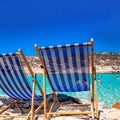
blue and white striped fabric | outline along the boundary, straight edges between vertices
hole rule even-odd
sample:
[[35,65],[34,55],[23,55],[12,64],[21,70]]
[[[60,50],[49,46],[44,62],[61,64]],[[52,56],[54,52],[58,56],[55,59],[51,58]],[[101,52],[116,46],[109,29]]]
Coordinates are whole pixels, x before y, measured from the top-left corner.
[[87,44],[75,44],[73,45],[60,46],[55,47],[51,46],[47,48],[43,47],[40,48],[42,58],[46,68],[48,75],[48,76],[53,87],[55,91],[64,92],[73,92],[82,91],[86,91],[90,90],[90,86],[89,69],[89,57],[88,48]]
[[[31,99],[32,97],[32,89],[29,83],[25,74],[25,71],[24,71],[20,57],[16,54],[8,54],[10,55],[6,54],[8,55],[0,55],[0,86],[5,93],[9,96],[16,99]],[[35,95],[35,99],[41,98],[41,96]]]

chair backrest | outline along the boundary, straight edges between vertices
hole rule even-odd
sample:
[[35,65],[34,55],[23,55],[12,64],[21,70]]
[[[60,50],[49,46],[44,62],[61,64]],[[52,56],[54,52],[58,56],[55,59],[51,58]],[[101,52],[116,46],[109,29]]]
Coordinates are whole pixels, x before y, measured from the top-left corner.
[[90,77],[89,64],[89,52],[88,48],[89,48],[88,44],[76,44],[72,45],[60,46],[55,47],[51,46],[47,48],[43,47],[40,48],[40,50],[43,62],[46,68],[47,73],[51,84],[55,91],[64,92],[73,92],[82,91],[86,91],[90,90]]
[[[23,68],[23,67],[21,59],[18,54],[7,54],[5,55],[0,55],[0,86],[5,93],[9,96],[16,99],[31,99],[32,97],[32,89],[28,81],[27,77]],[[36,96],[35,96],[36,98],[38,97]]]

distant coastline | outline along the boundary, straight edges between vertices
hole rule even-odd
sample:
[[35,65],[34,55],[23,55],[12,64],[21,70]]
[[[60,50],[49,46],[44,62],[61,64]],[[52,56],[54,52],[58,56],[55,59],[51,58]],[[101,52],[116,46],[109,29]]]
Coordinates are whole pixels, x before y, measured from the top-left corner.
[[[108,53],[105,52],[101,53],[95,53],[94,61],[96,68],[96,73],[120,73],[120,53]],[[34,56],[26,56],[27,59],[32,69],[35,73],[40,74],[42,73],[42,71],[40,67],[40,63],[38,57]],[[27,74],[29,74],[29,73],[26,67],[24,67]]]

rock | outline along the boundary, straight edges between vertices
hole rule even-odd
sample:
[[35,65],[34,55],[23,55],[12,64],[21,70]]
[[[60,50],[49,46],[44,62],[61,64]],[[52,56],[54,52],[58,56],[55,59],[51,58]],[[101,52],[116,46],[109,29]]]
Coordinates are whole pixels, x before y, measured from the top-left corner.
[[111,107],[114,108],[115,108],[120,110],[120,102],[119,102],[115,104]]
[[74,97],[68,96],[64,94],[60,94],[59,93],[58,98],[60,102],[70,101],[74,103],[80,104],[81,102],[79,99]]
[[[63,94],[58,94],[58,98],[59,102],[64,103],[68,102],[69,103],[75,103],[80,104],[81,102],[79,99],[74,97]],[[53,102],[54,96],[52,94],[52,96],[49,101],[49,102]]]

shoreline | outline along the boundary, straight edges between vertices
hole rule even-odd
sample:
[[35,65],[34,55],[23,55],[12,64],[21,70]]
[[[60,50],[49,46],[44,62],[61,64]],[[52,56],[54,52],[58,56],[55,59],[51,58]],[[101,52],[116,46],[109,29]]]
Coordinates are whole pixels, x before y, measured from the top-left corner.
[[[96,53],[95,55],[94,64],[96,68],[96,73],[102,74],[103,73],[120,73],[120,54],[116,54],[104,53]],[[30,65],[32,69],[35,73],[40,74],[42,73],[42,69],[40,67],[40,62],[38,57],[36,56],[26,56],[27,59],[29,64],[30,64]],[[28,70],[24,65],[24,68],[27,74],[29,74]],[[91,70],[91,67],[90,68]]]
[[[102,75],[100,74],[117,74],[115,75],[119,74],[120,74],[120,73],[116,72],[108,72],[104,73],[96,73],[96,75],[98,74]],[[31,74],[27,72],[26,73],[27,76],[31,76]],[[36,72],[37,75],[42,75],[42,73]],[[90,72],[90,74],[91,74],[91,73]]]
[[[120,71],[112,70],[108,70],[110,71],[106,70],[105,70],[101,72],[101,71],[96,69],[96,74],[120,74]],[[42,70],[40,68],[36,67],[31,67],[34,72],[35,73],[41,75],[42,75]],[[26,75],[30,75],[30,74],[26,67],[24,67],[24,68]],[[90,70],[90,75],[92,73]],[[105,68],[108,69],[110,68]]]

